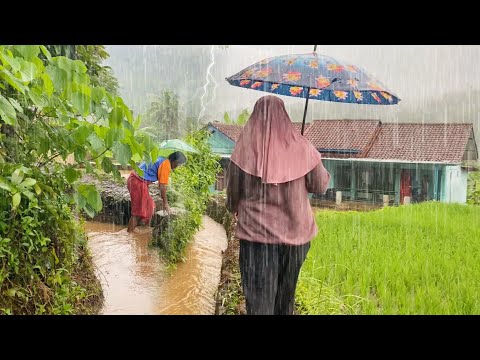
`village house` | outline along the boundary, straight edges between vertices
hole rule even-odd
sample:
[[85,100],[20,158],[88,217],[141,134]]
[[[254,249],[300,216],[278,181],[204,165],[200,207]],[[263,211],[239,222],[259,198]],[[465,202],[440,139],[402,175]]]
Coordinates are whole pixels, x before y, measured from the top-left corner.
[[[447,202],[466,203],[467,185],[468,170],[464,162],[479,159],[472,123],[436,123],[432,124],[410,123],[383,123],[378,120],[316,120],[306,125],[305,136],[322,155],[324,165],[331,174],[329,189],[323,199],[335,201],[365,202],[373,204],[389,204],[394,205],[432,200]],[[212,122],[206,126],[211,135],[209,139],[213,152],[220,156],[223,172],[218,175],[216,184],[212,186],[212,191],[222,191],[224,187],[224,172],[228,166],[230,156],[242,130],[242,126]],[[300,132],[301,124],[294,123],[295,128]]]

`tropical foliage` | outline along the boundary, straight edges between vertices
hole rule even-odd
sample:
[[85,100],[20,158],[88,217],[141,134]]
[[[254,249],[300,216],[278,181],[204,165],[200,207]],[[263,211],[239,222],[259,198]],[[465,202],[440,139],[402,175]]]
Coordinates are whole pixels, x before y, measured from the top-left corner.
[[[87,256],[84,233],[76,220],[81,212],[92,216],[101,209],[102,203],[95,186],[76,183],[82,174],[81,166],[88,174],[100,170],[121,177],[112,162],[112,157],[125,166],[129,164],[138,170],[132,156],[149,160],[157,157],[158,149],[148,134],[135,132],[141,122],[139,118],[134,119],[132,113],[123,100],[92,80],[99,70],[89,68],[82,60],[68,58],[73,54],[64,52],[66,56],[53,56],[46,46],[1,46],[0,47],[0,313],[46,313],[65,314],[86,311],[80,304],[87,304],[96,291],[83,285],[76,275],[79,269],[86,266]],[[76,54],[83,54],[79,47]]]

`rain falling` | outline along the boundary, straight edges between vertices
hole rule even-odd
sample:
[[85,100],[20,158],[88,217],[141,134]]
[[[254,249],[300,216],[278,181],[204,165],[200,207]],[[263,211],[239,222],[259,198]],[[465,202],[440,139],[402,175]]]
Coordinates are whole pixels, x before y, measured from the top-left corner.
[[68,314],[229,315],[476,314],[480,312],[478,280],[480,257],[480,166],[478,155],[480,128],[480,46],[371,45],[0,45],[0,314]]

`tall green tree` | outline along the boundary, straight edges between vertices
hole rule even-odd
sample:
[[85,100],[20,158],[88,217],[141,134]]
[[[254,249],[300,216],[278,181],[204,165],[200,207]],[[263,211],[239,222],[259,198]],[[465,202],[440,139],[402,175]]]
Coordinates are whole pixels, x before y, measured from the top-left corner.
[[180,134],[179,128],[180,116],[178,95],[171,90],[163,90],[161,95],[154,95],[144,120],[143,126],[149,128],[149,131],[155,135],[158,141],[169,139],[178,138]]
[[118,90],[119,86],[118,81],[114,75],[111,67],[102,65],[103,62],[110,57],[104,45],[46,45],[46,47],[52,56],[64,56],[75,60],[77,59],[83,61],[87,68],[87,73],[90,77],[91,81],[94,86],[103,86],[109,92],[115,95],[119,95]]

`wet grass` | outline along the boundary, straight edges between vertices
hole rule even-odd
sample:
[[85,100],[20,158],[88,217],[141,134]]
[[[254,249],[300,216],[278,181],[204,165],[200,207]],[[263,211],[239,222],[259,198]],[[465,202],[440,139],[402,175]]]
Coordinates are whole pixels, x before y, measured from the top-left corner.
[[313,243],[301,273],[296,294],[298,312],[305,314],[480,314],[480,206],[445,204],[431,202],[399,207],[393,207],[371,212],[349,212],[319,211],[316,215],[319,232]]
[[241,278],[238,260],[239,244],[239,240],[233,237],[228,241],[228,246],[223,256],[221,276],[219,286],[216,295],[217,302],[216,307],[216,314],[229,315],[237,315],[246,314],[245,301],[241,286]]
[[470,172],[468,175],[468,183],[467,187],[468,193],[475,191],[478,188],[480,188],[480,171],[475,171],[477,172]]
[[469,185],[473,185],[474,182],[480,183],[480,171],[473,171],[468,174],[468,181]]
[[215,314],[220,315],[238,315],[245,314],[245,301],[241,287],[241,278],[238,259],[239,253],[239,240],[234,237],[234,232],[236,224],[231,214],[226,210],[225,203],[225,195],[217,195],[211,197],[207,205],[206,214],[218,223],[222,224],[226,231],[228,241],[228,245],[223,255],[220,280],[216,295],[216,307]]
[[95,273],[95,267],[90,250],[88,248],[85,243],[79,254],[79,260],[72,278],[82,287],[86,290],[86,296],[80,299],[77,299],[75,306],[77,310],[76,313],[81,315],[98,314],[101,310],[104,300],[104,296],[101,284]]
[[480,171],[476,171],[474,172],[470,172],[468,175],[467,196],[467,202],[471,204],[478,205],[480,205]]

